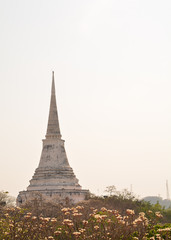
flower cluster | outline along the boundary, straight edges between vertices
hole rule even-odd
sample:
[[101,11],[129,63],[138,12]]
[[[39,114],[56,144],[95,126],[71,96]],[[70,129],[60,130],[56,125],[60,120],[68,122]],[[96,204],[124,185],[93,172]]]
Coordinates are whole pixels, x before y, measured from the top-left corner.
[[[156,239],[160,240],[167,239],[171,239],[171,227],[158,229],[155,234],[152,230],[153,226],[147,218],[144,212],[140,212],[137,216],[134,211],[135,210],[127,209],[124,215],[120,214],[117,210],[108,209],[104,207],[98,209],[91,207],[88,213],[83,206],[75,206],[77,207],[66,208],[62,208],[59,217],[44,217],[43,215],[35,216],[26,210],[18,208],[4,208],[0,213],[0,240],[26,239],[30,240],[35,239],[45,240],[66,239],[90,239],[95,240],[100,239],[111,240],[115,239],[136,240],[141,239],[145,240],[150,239]],[[157,220],[163,216],[158,212],[155,213]],[[154,233],[152,237],[149,233],[150,231]]]

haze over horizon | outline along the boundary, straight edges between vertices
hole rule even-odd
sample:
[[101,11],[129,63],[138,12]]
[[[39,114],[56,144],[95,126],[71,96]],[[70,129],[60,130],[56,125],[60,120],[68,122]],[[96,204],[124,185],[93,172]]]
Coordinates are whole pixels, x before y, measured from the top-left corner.
[[166,198],[166,179],[168,179],[170,193],[171,195],[171,88],[171,14],[171,2],[167,0],[162,1],[146,0],[142,1],[134,0],[82,0],[65,1],[53,0],[49,1],[41,0],[34,1],[18,0],[13,0],[0,1],[0,27],[1,31],[0,48],[0,104],[1,112],[0,127],[1,137],[0,142],[1,146],[0,157],[1,161],[0,174],[0,190],[9,191],[10,195],[17,196],[19,191],[26,189],[33,174],[38,165],[42,147],[41,139],[45,137],[49,110],[52,70],[55,71],[56,94],[59,119],[62,137],[65,141],[66,150],[69,162],[83,188],[90,189],[92,193],[103,194],[106,186],[115,185],[118,190],[129,189],[132,183],[134,193],[142,197],[151,195]]

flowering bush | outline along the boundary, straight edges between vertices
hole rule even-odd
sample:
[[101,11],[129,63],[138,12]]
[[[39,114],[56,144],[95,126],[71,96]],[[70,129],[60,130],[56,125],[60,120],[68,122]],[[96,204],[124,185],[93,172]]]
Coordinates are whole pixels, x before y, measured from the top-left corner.
[[120,211],[107,209],[103,207],[99,210],[95,208],[89,208],[89,212],[82,206],[76,206],[74,207],[68,207],[62,208],[58,217],[44,217],[41,213],[39,216],[35,216],[30,212],[21,208],[1,208],[0,213],[0,240],[18,240],[22,239],[29,240],[50,240],[56,239],[60,240],[75,239],[89,239],[96,240],[100,239],[110,240],[117,239],[133,240],[140,239],[144,240],[151,239],[157,239],[161,240],[166,239],[171,239],[171,225],[167,224],[167,226],[153,225],[163,217],[158,211],[152,219],[146,217],[145,212],[140,212],[138,216],[135,214],[134,210],[127,209],[125,214],[121,216]]

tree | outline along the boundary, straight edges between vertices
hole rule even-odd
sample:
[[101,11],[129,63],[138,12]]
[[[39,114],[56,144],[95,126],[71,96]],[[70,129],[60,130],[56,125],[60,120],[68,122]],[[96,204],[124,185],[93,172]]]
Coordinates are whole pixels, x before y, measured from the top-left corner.
[[110,196],[117,194],[116,187],[113,185],[109,186],[107,186],[105,190],[105,192],[109,193]]
[[126,189],[124,189],[120,192],[117,193],[119,193],[118,196],[120,198],[124,200],[124,199],[131,200],[135,200],[136,198],[133,193]]
[[15,204],[15,197],[10,196],[8,192],[6,191],[7,192],[3,191],[0,191],[0,206],[14,206]]

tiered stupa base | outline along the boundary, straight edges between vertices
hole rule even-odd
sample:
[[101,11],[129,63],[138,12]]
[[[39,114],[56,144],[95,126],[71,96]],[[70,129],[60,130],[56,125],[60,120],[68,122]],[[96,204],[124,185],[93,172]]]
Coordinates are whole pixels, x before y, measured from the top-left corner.
[[87,190],[66,189],[57,189],[59,190],[54,189],[51,189],[47,190],[38,190],[32,191],[26,190],[28,191],[23,191],[19,192],[19,193],[17,201],[18,204],[16,205],[20,206],[26,203],[27,202],[32,202],[36,200],[45,202],[58,203],[65,204],[70,203],[72,204],[80,202],[88,198],[89,194],[89,191]]

